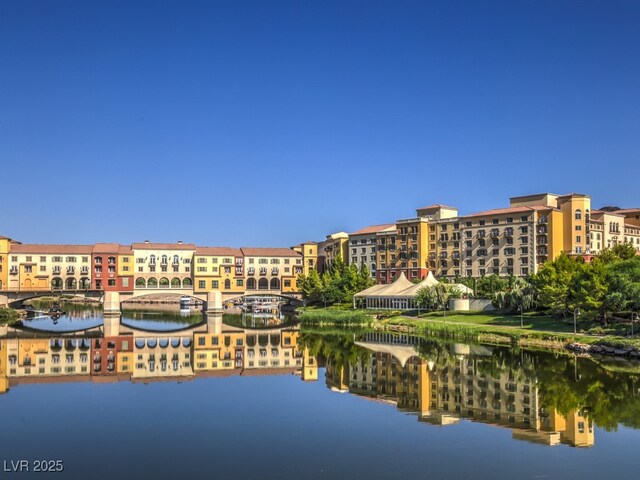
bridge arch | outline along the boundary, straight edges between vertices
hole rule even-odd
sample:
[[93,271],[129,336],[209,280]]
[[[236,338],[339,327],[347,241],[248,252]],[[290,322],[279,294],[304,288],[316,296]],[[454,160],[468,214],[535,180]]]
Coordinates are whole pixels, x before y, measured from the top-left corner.
[[268,290],[269,288],[269,281],[265,278],[260,278],[260,279],[258,282],[258,290]]

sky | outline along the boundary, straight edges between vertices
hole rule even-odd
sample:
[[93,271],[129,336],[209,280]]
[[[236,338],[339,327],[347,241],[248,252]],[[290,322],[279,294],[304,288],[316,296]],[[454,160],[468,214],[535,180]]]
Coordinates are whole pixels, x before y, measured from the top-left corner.
[[462,214],[508,206],[508,197],[542,192],[591,194],[593,206],[640,207],[640,2],[634,1],[284,1],[65,1],[1,0],[0,5],[0,234],[28,243],[78,243],[182,240],[200,245],[257,246],[291,246],[302,241],[321,240],[328,234],[413,217],[417,207],[437,203],[457,206]]

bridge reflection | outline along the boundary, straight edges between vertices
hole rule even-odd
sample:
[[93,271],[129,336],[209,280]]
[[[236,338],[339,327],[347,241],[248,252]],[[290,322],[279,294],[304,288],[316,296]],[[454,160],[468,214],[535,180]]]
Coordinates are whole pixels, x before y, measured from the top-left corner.
[[118,381],[122,380],[145,381],[178,379],[183,380],[205,376],[228,375],[244,375],[264,372],[297,374],[304,380],[317,380],[318,361],[298,342],[300,333],[297,327],[287,327],[262,330],[258,335],[242,328],[224,325],[221,314],[205,315],[202,323],[186,331],[151,332],[122,325],[119,316],[105,316],[101,329],[72,334],[38,334],[17,330],[9,331],[0,341],[0,393],[22,383],[48,383],[67,379],[93,381]]

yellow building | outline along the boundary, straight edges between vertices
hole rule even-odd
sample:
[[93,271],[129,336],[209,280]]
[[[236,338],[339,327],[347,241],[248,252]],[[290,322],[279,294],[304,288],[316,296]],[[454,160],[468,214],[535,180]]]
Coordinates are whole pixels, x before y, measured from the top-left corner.
[[245,369],[286,368],[301,368],[303,363],[302,359],[303,353],[298,347],[298,343],[299,331],[295,330],[262,330],[257,333],[253,332],[247,333],[246,340]]
[[6,341],[9,378],[74,375],[90,375],[90,344],[89,339],[78,339],[74,338],[58,339],[42,338],[38,339],[10,339]]
[[292,249],[282,248],[252,248],[242,247],[242,252],[244,256],[246,281],[245,290],[249,294],[263,293],[267,294],[298,293],[297,277],[304,272],[303,257],[299,252]]
[[134,273],[135,279],[134,290],[147,292],[151,294],[156,290],[161,289],[165,290],[170,288],[177,289],[193,289],[192,268],[192,261],[196,248],[195,244],[173,243],[153,243],[147,242],[131,244],[134,260]]
[[318,368],[317,359],[310,353],[307,347],[303,351],[301,373],[301,379],[304,381],[318,381]]
[[8,391],[9,387],[7,372],[7,356],[6,339],[0,339],[0,394]]
[[191,361],[192,355],[193,338],[189,336],[181,337],[166,337],[147,336],[135,338],[133,352],[126,352],[131,354],[133,363],[132,379],[151,379],[175,377],[188,377],[194,374]]
[[325,240],[319,244],[318,255],[323,257],[323,271],[329,270],[338,256],[340,256],[345,263],[348,263],[348,249],[349,235],[345,232],[339,232],[327,235]]
[[135,258],[131,246],[119,245],[118,248],[117,275],[120,277],[128,277],[131,279],[129,281],[132,286],[135,266]]
[[412,281],[418,281],[424,279],[428,273],[427,261],[428,255],[428,242],[427,242],[429,227],[427,218],[418,217],[416,218],[399,220],[396,222],[397,238],[396,236],[397,253],[393,278],[398,278],[402,272],[407,278]]
[[198,333],[194,334],[194,359],[193,366],[195,372],[202,371],[229,370],[243,367],[244,351],[246,343],[246,336],[243,330],[229,330],[218,333]]
[[396,278],[395,265],[398,260],[397,247],[397,237],[398,233],[394,224],[393,225],[376,233],[376,240],[377,244],[376,251],[377,275],[378,283],[383,284],[390,283]]
[[302,273],[307,276],[310,272],[310,271],[318,268],[318,242],[308,241],[292,247],[293,250],[302,255],[303,259],[303,269]]
[[194,293],[205,293],[217,290],[228,297],[238,296],[243,294],[245,288],[244,281],[244,258],[241,250],[227,247],[197,247],[194,255],[193,264]]
[[131,351],[117,351],[116,354],[116,372],[120,374],[131,374],[134,370],[135,364],[134,353]]
[[541,422],[540,427],[543,431],[556,432],[560,434],[560,442],[579,447],[589,447],[594,445],[595,441],[593,422],[588,419],[581,411],[575,409],[571,410],[567,416],[562,415],[556,409],[552,409],[548,412],[544,412],[544,417]]
[[20,244],[13,243],[10,248],[9,259],[9,272],[8,285],[10,290],[36,291],[41,290],[54,290],[58,291],[67,290],[89,289],[91,285],[91,258],[93,246],[89,245],[54,245]]
[[8,285],[9,261],[9,252],[12,244],[16,244],[19,242],[13,242],[9,237],[0,236],[0,290],[7,289]]

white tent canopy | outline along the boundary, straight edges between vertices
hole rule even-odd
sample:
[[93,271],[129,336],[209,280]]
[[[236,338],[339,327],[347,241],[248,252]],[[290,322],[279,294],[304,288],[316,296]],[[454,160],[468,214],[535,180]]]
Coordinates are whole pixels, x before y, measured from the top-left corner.
[[[417,293],[421,288],[434,286],[440,284],[430,271],[426,278],[419,283],[415,284],[409,281],[403,272],[392,284],[376,285],[354,295],[354,309],[356,306],[356,302],[359,301],[368,309],[382,309],[407,310],[416,308],[415,299]],[[472,294],[473,290],[466,286],[461,284],[454,284],[464,295]]]

